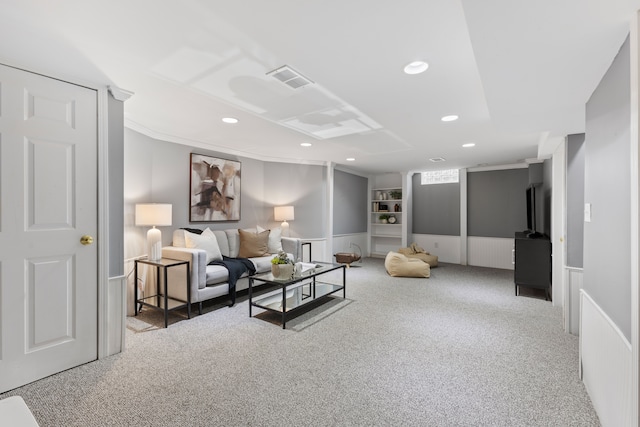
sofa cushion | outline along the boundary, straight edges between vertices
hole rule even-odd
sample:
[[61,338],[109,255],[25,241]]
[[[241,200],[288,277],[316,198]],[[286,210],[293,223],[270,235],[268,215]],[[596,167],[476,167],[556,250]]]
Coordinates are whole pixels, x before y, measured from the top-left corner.
[[253,233],[240,229],[238,230],[239,236],[239,244],[238,257],[244,258],[261,257],[269,254],[268,247],[269,230],[266,230],[261,233]]
[[215,260],[222,260],[222,255],[216,238],[213,232],[208,228],[200,235],[189,232],[185,232],[185,239],[186,247],[205,250],[207,254],[206,260],[207,264]]
[[[234,258],[238,257],[239,247],[239,234],[238,229],[225,229],[224,231],[227,237],[229,248],[229,257]],[[244,230],[249,232],[253,230],[246,229]]]
[[251,260],[254,265],[256,269],[256,273],[260,273],[267,272],[271,270],[271,261],[273,257],[273,255],[269,254],[269,255],[261,257],[257,257],[251,258]]
[[218,243],[218,245],[223,256],[230,257],[229,248],[229,243],[227,235],[225,231],[223,230],[212,230],[215,236]]
[[[268,250],[270,254],[276,254],[284,249],[282,248],[281,235],[281,230],[280,226],[269,230],[268,246]],[[258,233],[266,231],[266,230],[258,225],[257,230]]]
[[228,271],[226,267],[219,265],[207,265],[206,270],[206,285],[212,285],[222,283],[228,281]]

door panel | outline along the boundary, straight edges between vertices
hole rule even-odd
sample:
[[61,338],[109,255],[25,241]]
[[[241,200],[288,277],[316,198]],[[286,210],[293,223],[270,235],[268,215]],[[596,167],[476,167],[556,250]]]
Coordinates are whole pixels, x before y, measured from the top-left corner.
[[25,167],[27,180],[29,222],[27,227],[31,230],[72,229],[75,223],[73,210],[75,193],[73,186],[74,145],[52,141],[27,140],[28,155]]
[[[59,344],[74,339],[73,325],[75,320],[74,311],[72,307],[75,292],[72,274],[74,269],[72,257],[63,256],[59,257],[29,260],[27,286],[26,328],[28,336],[26,352],[33,352],[48,346]],[[59,308],[53,313],[47,308],[51,306]]]
[[97,245],[82,246],[79,239],[86,234],[98,239],[97,232],[97,95],[94,90],[0,65],[0,393],[97,358]]

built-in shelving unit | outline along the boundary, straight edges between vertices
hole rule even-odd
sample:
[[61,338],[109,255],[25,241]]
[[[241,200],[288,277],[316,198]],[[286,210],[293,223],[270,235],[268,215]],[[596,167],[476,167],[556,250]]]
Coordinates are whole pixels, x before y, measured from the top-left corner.
[[[370,190],[369,215],[370,253],[372,257],[384,257],[390,251],[396,251],[402,246],[405,227],[403,213],[406,205],[403,198],[403,191],[400,173],[391,177],[385,175],[380,181],[384,181],[379,187],[377,182],[374,178],[374,184]],[[399,185],[389,184],[389,181],[396,181]]]

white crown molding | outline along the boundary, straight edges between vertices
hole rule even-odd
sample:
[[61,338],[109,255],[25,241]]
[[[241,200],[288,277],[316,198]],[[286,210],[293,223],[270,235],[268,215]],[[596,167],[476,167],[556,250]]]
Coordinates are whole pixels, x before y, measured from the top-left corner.
[[523,169],[528,168],[528,163],[515,163],[517,164],[494,165],[490,165],[478,167],[468,168],[467,169],[468,172],[493,171],[494,170],[519,169]]
[[289,159],[272,156],[266,156],[262,154],[258,155],[252,153],[234,149],[205,142],[166,134],[152,130],[126,117],[125,115],[124,123],[125,127],[132,130],[154,139],[188,146],[207,150],[269,162],[290,163],[310,165],[326,166],[328,162],[322,161],[307,160],[297,159]]
[[134,92],[129,91],[119,88],[118,87],[109,85],[108,89],[112,96],[117,100],[122,102],[127,101],[130,97],[134,95]]

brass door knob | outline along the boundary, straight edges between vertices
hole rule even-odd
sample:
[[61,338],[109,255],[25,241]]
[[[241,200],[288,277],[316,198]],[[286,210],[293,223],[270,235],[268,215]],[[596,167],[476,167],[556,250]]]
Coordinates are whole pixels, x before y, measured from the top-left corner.
[[93,237],[88,235],[83,235],[80,240],[80,243],[83,245],[89,245],[93,243],[94,241]]

